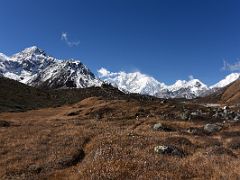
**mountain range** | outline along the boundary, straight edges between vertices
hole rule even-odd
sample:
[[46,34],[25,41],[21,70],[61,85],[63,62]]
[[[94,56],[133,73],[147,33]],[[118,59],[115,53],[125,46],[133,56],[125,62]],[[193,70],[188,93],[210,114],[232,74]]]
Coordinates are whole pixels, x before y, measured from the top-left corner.
[[0,53],[0,76],[16,80],[30,86],[39,87],[47,89],[82,88],[96,86],[101,86],[103,82],[108,83],[127,93],[136,93],[149,95],[164,98],[185,98],[190,99],[209,94],[228,85],[233,82],[239,79],[240,73],[233,73],[227,76],[222,80],[215,84],[209,87],[198,79],[190,79],[189,81],[183,80],[178,80],[172,85],[168,85],[155,79],[155,78],[139,72],[128,73],[124,72],[111,72],[104,68],[98,69],[98,77],[93,74],[83,63],[78,60],[69,59],[65,60],[61,60],[49,55],[44,51],[35,46],[33,46],[11,56]]
[[192,99],[201,96],[205,96],[217,91],[218,90],[225,87],[238,79],[239,79],[240,73],[233,73],[227,76],[222,80],[212,86],[208,86],[198,79],[190,79],[189,81],[183,80],[177,80],[174,84],[170,85],[166,85],[165,83],[160,82],[152,77],[138,72],[131,73],[121,72],[115,73],[111,72],[104,68],[101,68],[98,72],[100,78],[104,81],[113,85],[114,86],[119,88],[120,90],[132,93],[146,94],[162,98],[183,98]]

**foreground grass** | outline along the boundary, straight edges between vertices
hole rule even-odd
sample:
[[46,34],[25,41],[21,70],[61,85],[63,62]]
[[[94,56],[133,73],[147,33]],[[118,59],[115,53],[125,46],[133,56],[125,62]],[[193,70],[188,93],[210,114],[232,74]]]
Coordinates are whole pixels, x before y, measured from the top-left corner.
[[[50,108],[18,113],[4,113],[0,114],[0,120],[5,120],[11,123],[9,127],[0,127],[0,179],[104,179],[240,179],[240,162],[239,158],[240,150],[240,143],[238,139],[240,132],[238,123],[232,124],[228,122],[222,131],[211,135],[203,134],[194,135],[185,131],[190,127],[200,128],[207,122],[201,121],[164,120],[156,113],[164,110],[171,111],[172,105],[164,104],[142,104],[137,101],[117,100],[106,100],[99,98],[88,98],[76,104],[55,108]],[[174,145],[185,152],[186,156],[182,157],[167,155],[156,154],[154,151],[154,146],[163,145]],[[152,128],[153,124],[162,122],[167,126],[171,127],[175,130],[169,132],[161,131],[154,131]],[[137,121],[136,114],[140,116]],[[138,112],[142,113],[141,117]]]

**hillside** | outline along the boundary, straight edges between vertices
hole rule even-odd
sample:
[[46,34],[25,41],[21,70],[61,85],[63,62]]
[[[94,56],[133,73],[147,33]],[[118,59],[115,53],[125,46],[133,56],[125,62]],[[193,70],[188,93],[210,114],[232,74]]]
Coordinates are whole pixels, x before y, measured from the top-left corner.
[[207,95],[204,97],[199,98],[195,100],[194,101],[194,102],[199,103],[217,103],[229,105],[235,105],[240,103],[240,80],[236,80],[227,86],[222,88],[215,89],[215,91],[211,92]]
[[232,85],[227,86],[221,96],[220,101],[222,103],[231,104],[231,105],[235,104],[239,104],[240,102],[240,80],[236,80],[236,81],[231,84]]
[[71,89],[67,89],[47,90],[28,86],[17,81],[2,77],[0,77],[0,112],[9,111],[23,111],[42,108],[47,107],[56,107],[68,104],[72,104],[80,101],[86,98],[95,96],[96,97],[102,97],[106,99],[123,99],[127,100],[130,99],[134,99],[140,101],[155,101],[159,102],[162,100],[157,98],[149,96],[145,96],[137,94],[125,94],[117,89],[110,85],[104,84],[100,87],[92,87],[76,89],[76,88]]
[[[111,92],[115,94],[116,98],[124,94],[116,89],[112,89],[106,86],[101,88],[93,87],[81,89],[72,89],[66,90],[62,89],[58,90],[45,90],[28,86],[17,81],[2,77],[0,77],[0,112],[7,111],[23,111],[40,108],[47,107],[55,107],[60,106],[65,104],[69,104],[77,102],[87,97],[94,96],[100,96],[111,97]],[[109,93],[104,88],[108,89]]]

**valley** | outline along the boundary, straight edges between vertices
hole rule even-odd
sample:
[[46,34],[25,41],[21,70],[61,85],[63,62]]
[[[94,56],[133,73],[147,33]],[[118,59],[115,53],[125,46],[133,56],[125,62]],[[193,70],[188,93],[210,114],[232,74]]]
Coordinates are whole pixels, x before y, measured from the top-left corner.
[[[135,94],[125,94],[113,87],[105,85],[100,88],[95,87],[87,89],[61,90],[57,93],[64,95],[68,102],[64,101],[57,105],[45,103],[53,99],[44,100],[45,93],[39,98],[45,102],[38,107],[34,104],[33,109],[14,109],[12,105],[12,112],[0,112],[0,179],[126,179],[154,179],[158,177],[170,179],[190,179],[194,178],[215,179],[237,179],[240,175],[239,165],[240,145],[239,137],[240,133],[239,106],[227,106],[219,101],[219,106],[207,106],[203,99],[201,103],[196,100],[174,99],[169,100]],[[11,85],[29,87],[12,80],[5,79],[4,84],[11,87]],[[19,91],[18,101],[25,99],[21,87]],[[55,97],[54,102],[58,98],[54,96],[55,91],[47,91],[51,97]],[[40,89],[31,88],[32,92]]]

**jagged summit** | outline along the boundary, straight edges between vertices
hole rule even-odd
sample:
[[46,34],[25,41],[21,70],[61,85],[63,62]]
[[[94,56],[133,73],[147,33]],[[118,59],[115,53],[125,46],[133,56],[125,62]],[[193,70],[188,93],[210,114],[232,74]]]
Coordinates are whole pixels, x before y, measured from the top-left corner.
[[22,53],[31,54],[29,53],[36,54],[40,54],[44,53],[44,51],[36,46],[32,46],[32,47],[25,48],[22,52]]
[[40,86],[46,88],[58,88],[75,87],[79,88],[93,86],[101,86],[101,81],[95,77],[93,73],[81,62],[77,60],[60,60],[46,54],[46,52],[36,46],[31,47],[27,48],[20,52],[8,57],[4,55],[0,55],[0,73],[5,77],[13,79],[21,82],[28,85],[35,86]]
[[44,50],[41,49],[36,46],[33,46],[31,47],[26,48],[20,52],[15,54],[11,56],[11,59],[16,60],[23,60],[25,58],[30,57],[43,55],[41,56],[47,56],[47,55]]

